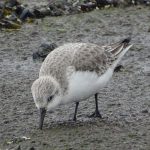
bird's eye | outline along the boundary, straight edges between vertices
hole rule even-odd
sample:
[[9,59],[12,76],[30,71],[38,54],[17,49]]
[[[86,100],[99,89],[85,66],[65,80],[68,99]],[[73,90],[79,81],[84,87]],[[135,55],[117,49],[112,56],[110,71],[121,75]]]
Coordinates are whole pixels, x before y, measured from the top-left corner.
[[50,102],[53,98],[54,96],[53,95],[49,97],[47,101]]

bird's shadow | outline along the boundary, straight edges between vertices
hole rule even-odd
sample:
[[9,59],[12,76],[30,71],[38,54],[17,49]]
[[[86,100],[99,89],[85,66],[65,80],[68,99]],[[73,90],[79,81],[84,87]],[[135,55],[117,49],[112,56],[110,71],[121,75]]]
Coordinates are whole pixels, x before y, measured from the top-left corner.
[[50,123],[45,123],[44,128],[43,126],[44,130],[45,130],[60,128],[73,128],[85,126],[89,127],[87,126],[91,125],[106,126],[110,126],[114,125],[117,126],[115,125],[119,126],[119,123],[118,125],[115,121],[115,123],[107,118],[91,118],[85,117],[87,118],[82,119],[84,118],[81,118],[76,121],[74,121],[71,119],[68,120],[62,119],[55,121],[54,121]]

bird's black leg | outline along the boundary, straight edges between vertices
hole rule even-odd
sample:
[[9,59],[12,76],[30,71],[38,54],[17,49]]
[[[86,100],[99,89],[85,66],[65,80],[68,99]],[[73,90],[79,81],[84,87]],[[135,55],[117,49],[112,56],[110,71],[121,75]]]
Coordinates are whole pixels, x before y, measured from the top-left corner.
[[95,103],[96,105],[95,112],[91,115],[88,117],[97,117],[102,118],[102,117],[98,109],[98,94],[96,92],[95,97]]
[[74,114],[73,121],[76,121],[76,116],[79,103],[80,102],[76,102],[75,113]]

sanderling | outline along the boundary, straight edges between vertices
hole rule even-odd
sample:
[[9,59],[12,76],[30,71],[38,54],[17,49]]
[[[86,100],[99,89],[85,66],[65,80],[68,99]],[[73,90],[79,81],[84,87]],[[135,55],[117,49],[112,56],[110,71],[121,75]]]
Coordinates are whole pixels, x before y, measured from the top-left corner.
[[120,61],[124,55],[132,46],[129,42],[130,42],[130,37],[117,43],[105,46],[100,46],[95,44],[87,43],[69,43],[64,45],[57,48],[48,55],[44,61],[41,67],[39,74],[39,78],[34,81],[31,89],[34,101],[36,106],[40,111],[40,121],[39,128],[42,129],[43,124],[46,111],[53,111],[57,106],[61,104],[65,104],[71,102],[75,102],[76,104],[74,116],[73,120],[76,121],[76,116],[79,102],[88,98],[93,95],[95,95],[95,99],[96,107],[95,112],[91,115],[97,117],[101,117],[98,108],[98,102],[97,93],[104,87],[105,87],[108,82],[111,78],[113,74],[115,68]]

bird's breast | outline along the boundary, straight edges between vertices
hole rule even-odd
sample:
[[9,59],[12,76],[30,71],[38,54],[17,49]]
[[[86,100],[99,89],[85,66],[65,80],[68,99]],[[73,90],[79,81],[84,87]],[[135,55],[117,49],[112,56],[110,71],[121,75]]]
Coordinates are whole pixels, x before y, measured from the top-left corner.
[[64,103],[66,103],[74,101],[80,101],[85,99],[88,98],[96,93],[107,84],[110,79],[112,75],[112,71],[108,70],[101,76],[97,76],[99,75],[95,72],[85,72],[79,71],[75,72],[70,76],[67,95],[65,95],[63,99]]

